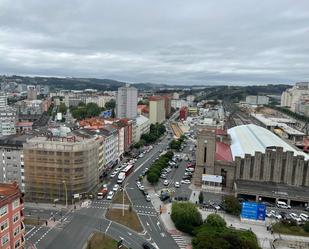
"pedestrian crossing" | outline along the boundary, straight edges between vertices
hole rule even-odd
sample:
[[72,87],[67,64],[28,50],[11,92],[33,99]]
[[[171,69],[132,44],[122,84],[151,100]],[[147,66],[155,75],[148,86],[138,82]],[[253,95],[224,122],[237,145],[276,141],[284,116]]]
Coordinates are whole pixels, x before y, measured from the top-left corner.
[[186,243],[181,235],[175,234],[176,235],[171,235],[171,236],[175,241],[177,245],[178,245],[180,249],[186,249],[186,248],[188,244]]

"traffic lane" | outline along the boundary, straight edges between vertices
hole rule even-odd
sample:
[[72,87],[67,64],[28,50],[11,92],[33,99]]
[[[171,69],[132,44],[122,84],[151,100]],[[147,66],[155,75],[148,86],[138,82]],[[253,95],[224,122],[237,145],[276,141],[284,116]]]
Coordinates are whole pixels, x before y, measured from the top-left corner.
[[103,232],[110,236],[114,239],[118,241],[123,238],[123,243],[126,247],[131,248],[142,249],[142,245],[146,240],[145,238],[135,232],[128,229],[124,227],[113,222],[109,222],[107,227],[106,228]]
[[[43,248],[54,249],[62,248],[71,249],[82,249],[87,240],[92,232],[101,228],[103,229],[107,227],[109,223],[109,221],[105,219],[98,219],[97,217],[93,217],[89,215],[84,215],[76,213],[73,218],[71,222],[67,224],[61,232]],[[93,212],[95,210],[90,210]]]
[[140,218],[151,239],[160,249],[163,248],[178,248],[177,244],[176,243],[170,235],[166,231],[159,218],[160,217],[146,216],[141,216]]

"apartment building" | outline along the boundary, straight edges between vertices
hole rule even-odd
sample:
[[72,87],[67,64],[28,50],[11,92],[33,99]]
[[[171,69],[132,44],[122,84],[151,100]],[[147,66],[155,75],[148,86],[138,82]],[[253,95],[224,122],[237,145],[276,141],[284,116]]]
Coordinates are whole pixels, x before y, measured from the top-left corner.
[[25,185],[25,196],[27,201],[46,202],[53,202],[58,201],[65,202],[66,198],[70,203],[75,196],[90,192],[97,184],[99,180],[99,156],[100,140],[97,138],[79,130],[64,137],[43,136],[31,138],[23,145],[24,153]]
[[0,249],[18,249],[25,248],[25,226],[23,222],[24,218],[23,210],[24,206],[23,201],[21,197],[21,193],[16,183],[0,183]]
[[17,120],[16,109],[7,105],[7,98],[6,93],[2,92],[0,92],[0,136],[3,135],[7,135],[16,134],[16,130],[15,125]]
[[131,87],[127,84],[126,86],[118,88],[118,90],[116,100],[116,114],[117,118],[126,118],[131,119],[136,118],[137,114],[137,94],[138,96],[137,90],[135,87]]
[[0,154],[1,158],[0,163],[0,182],[8,183],[17,182],[20,187],[20,191],[24,192],[25,187],[24,180],[24,172],[23,149],[23,143],[25,143],[28,138],[31,138],[31,136],[25,135],[12,135],[0,137]]
[[149,97],[149,117],[151,124],[162,123],[165,119],[166,115],[165,114],[165,103],[164,98],[163,98],[160,96],[153,96]]
[[136,119],[136,121],[133,129],[134,131],[134,135],[133,139],[135,143],[139,142],[141,137],[141,135],[148,133],[149,133],[150,129],[150,120],[146,117],[142,115],[139,115]]

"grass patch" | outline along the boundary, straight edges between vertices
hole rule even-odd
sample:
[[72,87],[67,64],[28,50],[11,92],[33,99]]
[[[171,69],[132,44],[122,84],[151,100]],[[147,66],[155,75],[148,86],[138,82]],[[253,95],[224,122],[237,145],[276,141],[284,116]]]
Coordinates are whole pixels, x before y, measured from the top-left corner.
[[110,220],[114,221],[130,228],[138,232],[142,232],[143,230],[143,228],[136,213],[134,211],[124,210],[124,217],[122,214],[122,209],[109,209],[106,214],[106,218]]
[[39,226],[44,224],[47,221],[45,220],[34,218],[25,217],[24,220],[24,224],[27,225]]
[[[123,192],[121,191],[117,191],[117,192],[114,197],[112,201],[112,203],[122,204],[123,202]],[[126,192],[124,194],[124,204],[130,205],[130,201]]]
[[274,232],[276,233],[292,235],[299,236],[304,236],[309,237],[309,233],[305,231],[304,230],[302,226],[293,225],[289,224],[285,224],[281,222],[278,222],[272,226]]
[[[86,249],[110,249],[117,248],[117,241],[106,235],[101,233],[94,233],[90,240],[88,241]],[[125,249],[127,248],[125,247],[121,247]]]

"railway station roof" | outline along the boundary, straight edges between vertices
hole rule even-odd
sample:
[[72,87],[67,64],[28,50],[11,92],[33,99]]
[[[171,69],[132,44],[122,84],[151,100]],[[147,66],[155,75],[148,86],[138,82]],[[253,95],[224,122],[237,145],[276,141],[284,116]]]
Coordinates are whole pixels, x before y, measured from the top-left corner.
[[244,125],[237,126],[227,130],[231,138],[231,147],[232,155],[234,159],[238,156],[244,158],[245,154],[249,154],[254,155],[256,151],[264,153],[268,147],[282,147],[284,151],[293,151],[295,156],[300,155],[304,156],[305,160],[309,160],[309,156],[303,152],[296,149],[270,131],[262,127],[252,124]]

